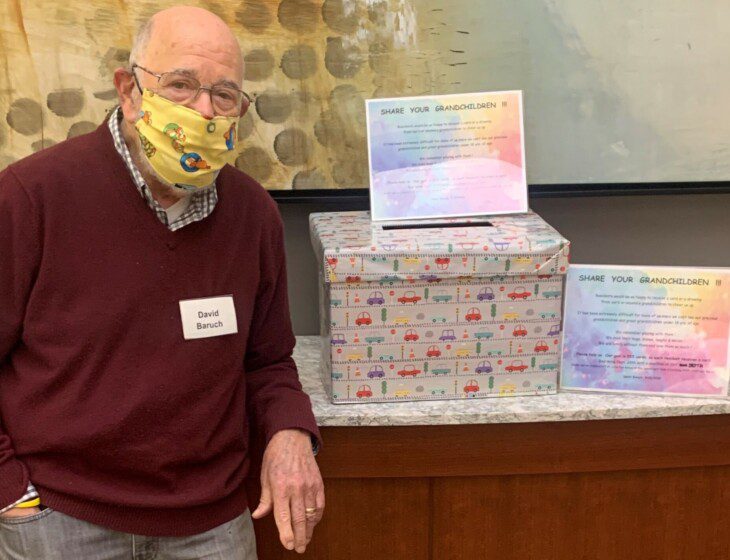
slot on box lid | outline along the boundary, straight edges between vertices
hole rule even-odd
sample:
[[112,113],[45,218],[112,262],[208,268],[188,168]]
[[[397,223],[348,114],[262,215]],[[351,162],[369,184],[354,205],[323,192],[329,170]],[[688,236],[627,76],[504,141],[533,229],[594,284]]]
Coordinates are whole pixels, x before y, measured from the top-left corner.
[[401,222],[372,222],[368,211],[348,211],[346,212],[313,213],[309,216],[311,240],[322,270],[325,283],[374,281],[391,283],[398,280],[431,282],[437,279],[456,279],[468,277],[565,274],[568,265],[570,242],[534,212],[519,214],[460,219],[454,218]]
[[463,221],[445,223],[436,223],[432,222],[416,223],[387,223],[381,225],[381,229],[385,230],[408,229],[420,229],[443,228],[451,228],[458,227],[462,228],[483,227],[494,227],[492,223],[486,220],[479,220],[471,222]]

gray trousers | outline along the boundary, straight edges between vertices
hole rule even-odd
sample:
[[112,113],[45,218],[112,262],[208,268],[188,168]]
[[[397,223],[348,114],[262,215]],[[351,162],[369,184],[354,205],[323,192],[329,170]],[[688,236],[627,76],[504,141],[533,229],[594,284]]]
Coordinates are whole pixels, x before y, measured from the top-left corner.
[[115,531],[71,517],[48,507],[35,515],[17,518],[0,518],[0,559],[5,560],[257,560],[253,525],[249,510],[233,520],[202,533],[186,537],[150,537]]

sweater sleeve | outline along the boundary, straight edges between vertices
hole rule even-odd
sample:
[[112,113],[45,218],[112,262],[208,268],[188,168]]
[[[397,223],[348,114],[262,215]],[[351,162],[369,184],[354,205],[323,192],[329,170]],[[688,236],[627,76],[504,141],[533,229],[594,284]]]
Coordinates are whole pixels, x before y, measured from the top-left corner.
[[[0,364],[8,360],[13,349],[21,338],[26,306],[37,272],[41,256],[40,222],[36,210],[27,193],[10,168],[0,172]],[[27,468],[16,458],[14,448],[2,422],[0,420],[0,509],[13,503],[24,495],[29,483]]]
[[303,391],[292,355],[296,340],[292,328],[288,302],[286,269],[282,219],[276,210],[272,234],[263,237],[261,251],[261,277],[247,343],[245,362],[245,373],[247,381],[247,406],[265,449],[275,432],[285,429],[297,428],[305,430],[311,434],[315,452],[321,447],[322,443],[308,395]]

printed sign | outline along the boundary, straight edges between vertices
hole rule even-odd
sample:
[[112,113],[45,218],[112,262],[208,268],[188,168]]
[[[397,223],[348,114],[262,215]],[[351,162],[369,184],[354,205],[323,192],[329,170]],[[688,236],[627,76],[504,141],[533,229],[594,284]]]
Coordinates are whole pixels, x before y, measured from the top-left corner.
[[367,115],[371,210],[372,220],[391,220],[520,213],[528,211],[521,91],[497,92],[367,100]]
[[571,264],[567,278],[561,385],[563,389],[581,390],[618,391],[699,396],[727,396],[729,375],[730,305],[730,269],[626,266],[595,266]]

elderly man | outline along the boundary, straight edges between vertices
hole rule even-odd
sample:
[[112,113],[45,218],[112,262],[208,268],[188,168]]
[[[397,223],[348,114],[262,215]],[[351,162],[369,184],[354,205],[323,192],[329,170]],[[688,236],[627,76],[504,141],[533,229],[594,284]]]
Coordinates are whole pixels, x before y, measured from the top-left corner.
[[[308,397],[302,391],[291,355],[294,343],[288,309],[282,223],[274,202],[259,184],[230,165],[236,154],[236,124],[251,102],[241,89],[244,62],[236,40],[223,21],[203,9],[178,7],[159,12],[141,30],[132,50],[130,69],[117,69],[114,80],[121,104],[95,132],[64,142],[11,165],[0,176],[0,558],[54,559],[181,558],[251,559],[256,557],[252,520],[273,512],[283,546],[303,552],[324,509],[323,483],[313,454],[321,442]],[[249,429],[264,443],[261,502],[250,515],[243,483],[249,468]]]

